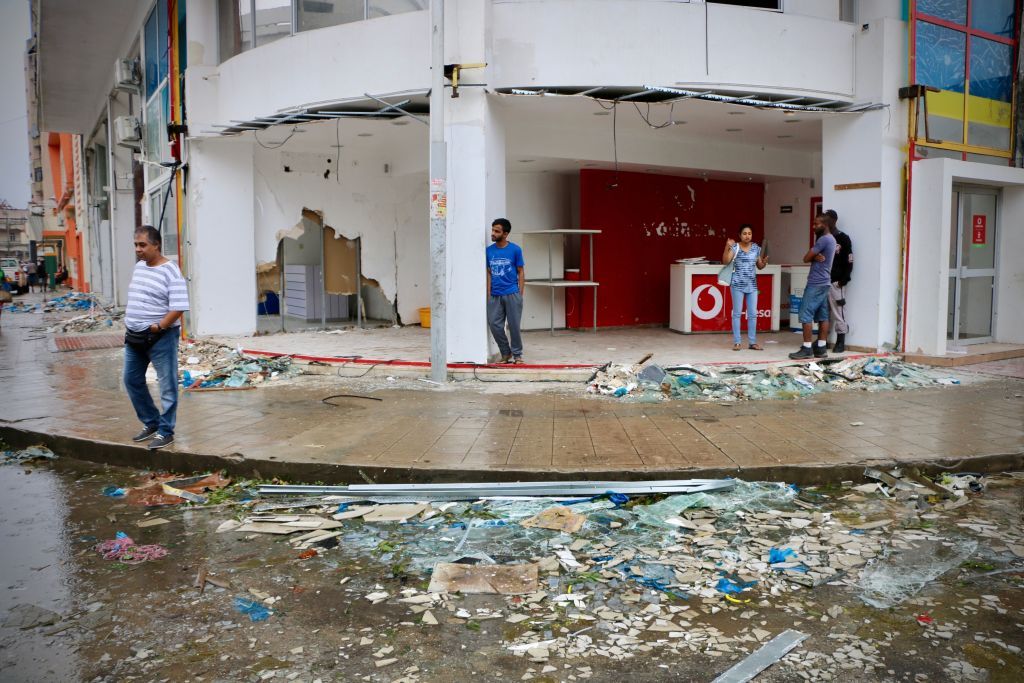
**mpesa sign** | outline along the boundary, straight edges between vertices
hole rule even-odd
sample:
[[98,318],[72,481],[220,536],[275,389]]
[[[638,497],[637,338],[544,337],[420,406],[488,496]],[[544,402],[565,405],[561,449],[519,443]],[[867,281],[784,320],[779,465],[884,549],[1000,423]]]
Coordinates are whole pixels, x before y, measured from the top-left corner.
[[[717,275],[705,274],[694,274],[692,278],[691,311],[691,331],[697,332],[731,331],[732,301],[730,288],[718,284]],[[770,331],[771,327],[772,309],[773,275],[757,275],[758,290],[757,331]],[[741,318],[741,330],[746,331],[746,313],[745,305]]]

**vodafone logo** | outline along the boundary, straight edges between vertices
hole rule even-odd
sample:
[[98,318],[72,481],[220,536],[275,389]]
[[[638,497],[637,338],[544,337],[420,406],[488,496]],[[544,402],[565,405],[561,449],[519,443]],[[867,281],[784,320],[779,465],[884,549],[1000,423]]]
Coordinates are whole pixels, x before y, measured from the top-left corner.
[[[716,317],[721,313],[724,301],[722,292],[716,285],[706,284],[695,288],[692,293],[692,314],[699,319],[704,320],[710,320]],[[701,294],[706,290],[713,300],[713,305],[710,309],[706,309],[701,306],[700,301]]]

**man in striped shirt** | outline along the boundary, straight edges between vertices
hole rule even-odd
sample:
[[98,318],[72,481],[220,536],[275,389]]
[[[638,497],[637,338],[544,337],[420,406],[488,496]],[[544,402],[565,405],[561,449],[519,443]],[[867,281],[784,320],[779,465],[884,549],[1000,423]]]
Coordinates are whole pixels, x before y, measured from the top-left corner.
[[[150,441],[148,449],[156,450],[173,443],[178,395],[178,347],[181,315],[189,306],[186,284],[176,264],[161,255],[161,235],[153,226],[142,226],[135,231],[134,243],[137,260],[129,288],[125,317],[126,333],[125,346],[124,383],[135,411],[145,428],[132,439],[137,442]],[[159,379],[161,411],[157,409],[146,385],[145,373],[151,362]]]

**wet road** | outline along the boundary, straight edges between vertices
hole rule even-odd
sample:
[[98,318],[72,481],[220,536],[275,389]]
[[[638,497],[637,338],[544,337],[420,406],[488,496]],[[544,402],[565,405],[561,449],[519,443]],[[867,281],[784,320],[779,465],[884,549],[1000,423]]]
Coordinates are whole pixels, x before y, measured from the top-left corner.
[[[656,605],[686,610],[695,630],[718,632],[731,646],[675,652],[663,633],[638,631],[639,645],[620,659],[588,653],[536,662],[511,652],[507,645],[532,628],[543,639],[588,629],[595,642],[611,634],[610,626],[561,609],[542,610],[531,622],[517,623],[478,616],[486,613],[514,614],[516,601],[493,595],[452,597],[450,609],[435,607],[439,625],[426,625],[410,606],[391,599],[372,605],[365,596],[378,590],[397,597],[403,589],[425,590],[427,576],[404,563],[395,549],[417,529],[349,522],[343,544],[304,561],[282,537],[214,532],[220,524],[239,515],[237,507],[165,508],[149,512],[101,494],[105,486],[130,484],[139,473],[64,460],[48,465],[0,466],[0,535],[4,549],[0,556],[0,624],[27,617],[30,627],[0,626],[0,679],[6,682],[159,680],[432,681],[484,680],[707,681],[758,645],[746,635],[758,627],[773,634],[791,627],[811,636],[788,659],[769,670],[759,681],[825,680],[848,681],[1019,681],[1024,673],[1024,586],[1022,561],[1006,549],[1020,537],[1024,502],[1024,480],[1002,479],[959,509],[918,511],[910,503],[835,487],[821,489],[823,514],[846,520],[891,516],[902,531],[935,535],[949,543],[978,542],[978,550],[961,566],[928,583],[917,597],[888,610],[865,606],[852,586],[834,585],[776,593],[765,590],[746,602],[704,597],[683,601],[615,582],[593,591],[596,601],[624,612]],[[119,531],[169,550],[165,558],[135,566],[103,560],[92,547]],[[274,615],[256,624],[234,609],[234,597],[271,598]],[[208,585],[202,594],[193,584],[202,568],[230,589]],[[139,528],[138,522],[157,517],[169,523]],[[563,573],[553,584],[557,593],[572,578]],[[25,612],[28,604],[57,614]],[[888,533],[868,532],[885,544]],[[541,550],[525,548],[518,560]],[[923,626],[921,614],[935,622]]]

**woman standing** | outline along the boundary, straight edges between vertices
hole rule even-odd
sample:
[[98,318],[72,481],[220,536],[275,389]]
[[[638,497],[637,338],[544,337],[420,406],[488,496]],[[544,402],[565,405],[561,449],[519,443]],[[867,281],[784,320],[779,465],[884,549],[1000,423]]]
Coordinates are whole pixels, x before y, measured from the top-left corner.
[[762,254],[760,247],[752,241],[752,228],[748,223],[740,226],[740,239],[739,243],[730,238],[727,242],[723,255],[723,263],[728,264],[734,262],[730,288],[732,299],[732,328],[734,345],[733,351],[742,350],[741,335],[741,319],[744,297],[746,300],[748,348],[752,350],[764,350],[756,342],[757,306],[757,293],[756,271],[764,268],[767,264],[767,256]]

